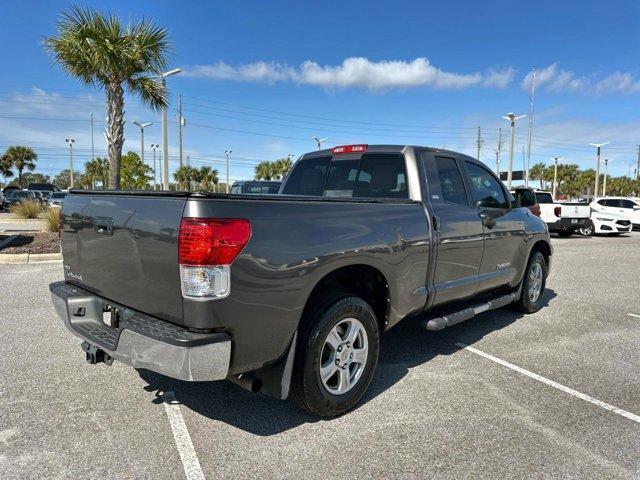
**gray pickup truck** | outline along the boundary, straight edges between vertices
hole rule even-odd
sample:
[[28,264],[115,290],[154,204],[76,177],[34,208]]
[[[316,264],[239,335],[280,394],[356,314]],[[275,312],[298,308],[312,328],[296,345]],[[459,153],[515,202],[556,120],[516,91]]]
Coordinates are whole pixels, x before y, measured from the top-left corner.
[[230,380],[250,390],[263,392],[284,399],[291,395],[301,407],[320,416],[335,416],[352,408],[363,396],[374,376],[380,349],[381,333],[408,317],[415,317],[429,330],[438,330],[469,319],[481,312],[509,305],[525,313],[540,310],[553,249],[544,221],[517,205],[499,179],[479,161],[455,152],[415,146],[351,145],[308,153],[297,161],[277,196],[141,191],[70,191],[61,212],[61,238],[65,281],[50,284],[55,309],[68,329],[83,340],[82,347],[90,364],[118,361],[186,381]]

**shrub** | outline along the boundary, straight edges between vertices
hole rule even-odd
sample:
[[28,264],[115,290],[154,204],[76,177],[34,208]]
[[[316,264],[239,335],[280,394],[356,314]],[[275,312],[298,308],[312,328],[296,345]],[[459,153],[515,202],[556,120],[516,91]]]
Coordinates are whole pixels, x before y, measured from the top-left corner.
[[50,208],[45,211],[44,218],[47,231],[52,232],[59,232],[59,214],[60,208]]
[[28,219],[34,219],[38,217],[42,210],[41,204],[34,200],[24,200],[12,205],[11,205],[9,210],[16,215],[21,218]]

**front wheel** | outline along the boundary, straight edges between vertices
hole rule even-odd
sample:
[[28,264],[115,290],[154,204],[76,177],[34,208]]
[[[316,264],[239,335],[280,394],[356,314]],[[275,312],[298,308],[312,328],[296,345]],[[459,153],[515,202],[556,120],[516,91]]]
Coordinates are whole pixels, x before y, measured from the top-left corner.
[[360,400],[367,390],[372,380],[378,360],[380,343],[378,322],[372,308],[359,297],[347,296],[328,305],[326,309],[320,309],[315,316],[303,319],[293,375],[292,392],[294,400],[304,409],[314,414],[327,417],[332,417],[348,411]]
[[592,221],[588,221],[583,227],[580,227],[579,231],[581,235],[586,236],[590,236],[594,235],[594,225]]
[[514,305],[517,310],[524,313],[533,313],[538,311],[542,306],[545,288],[546,288],[547,266],[544,256],[539,252],[533,252],[530,257],[527,267],[524,274],[520,298]]

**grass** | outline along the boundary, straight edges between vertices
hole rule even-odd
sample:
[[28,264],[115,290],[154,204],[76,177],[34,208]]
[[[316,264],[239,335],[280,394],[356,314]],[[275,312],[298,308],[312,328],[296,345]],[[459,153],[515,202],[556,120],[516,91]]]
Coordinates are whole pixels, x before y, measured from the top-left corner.
[[52,232],[59,232],[59,208],[50,208],[45,211],[44,215],[44,219],[47,231]]
[[24,200],[10,206],[9,208],[10,212],[16,215],[20,218],[29,219],[33,219],[37,218],[42,211],[42,207],[40,203],[34,200]]

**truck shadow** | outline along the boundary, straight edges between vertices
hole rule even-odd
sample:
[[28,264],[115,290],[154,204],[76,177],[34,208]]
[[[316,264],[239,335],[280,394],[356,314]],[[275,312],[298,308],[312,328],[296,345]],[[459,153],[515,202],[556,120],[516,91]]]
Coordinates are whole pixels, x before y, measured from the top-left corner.
[[[251,393],[230,382],[182,382],[141,368],[138,373],[147,384],[144,390],[156,392],[155,403],[162,403],[162,392],[173,391],[178,401],[185,407],[212,420],[219,421],[259,436],[275,435],[306,423],[332,420],[319,418],[306,413],[294,405],[292,401],[283,401],[264,395]],[[475,318],[439,332],[427,332],[420,325],[419,319],[407,319],[383,335],[381,353],[375,377],[367,393],[357,409],[392,387],[406,376],[410,369],[441,355],[452,355],[460,350],[456,342],[472,345],[487,335],[510,325],[525,315],[508,309],[501,309],[482,314]],[[557,294],[548,288],[545,293],[545,308]]]

